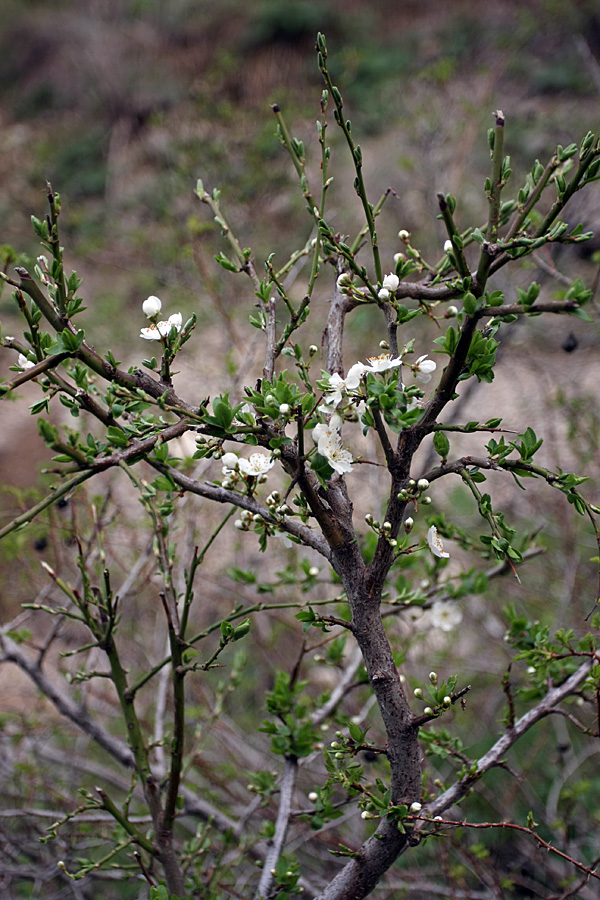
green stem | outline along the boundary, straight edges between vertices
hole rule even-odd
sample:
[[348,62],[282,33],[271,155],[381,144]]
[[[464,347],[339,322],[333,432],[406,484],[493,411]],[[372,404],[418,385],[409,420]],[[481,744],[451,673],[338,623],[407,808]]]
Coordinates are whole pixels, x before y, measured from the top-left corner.
[[276,103],[272,105],[272,109],[277,119],[278,129],[281,139],[289,154],[300,180],[300,185],[310,211],[317,221],[322,216],[310,190],[305,170],[305,161],[296,148],[295,143],[290,134],[280,109],[279,105]]
[[452,244],[453,252],[457,265],[457,270],[462,278],[470,278],[470,271],[464,256],[462,245],[462,240],[460,247],[456,239],[460,234],[455,224],[452,211],[448,203],[446,198],[442,193],[438,193],[437,196],[440,212],[445,225],[448,236]]
[[62,251],[58,230],[58,218],[60,210],[60,206],[57,202],[56,196],[51,187],[50,183],[47,183],[48,199],[50,210],[49,220],[50,224],[49,242],[51,247],[53,258],[59,269],[53,277],[57,288],[56,298],[59,311],[64,316],[66,315],[67,295],[64,274],[64,267]]
[[356,173],[355,188],[362,204],[369,233],[377,282],[381,284],[383,280],[383,274],[374,219],[374,210],[368,200],[362,170],[362,152],[360,146],[355,144],[351,135],[349,120],[344,120],[343,109],[343,100],[338,88],[333,84],[327,68],[324,55],[319,53],[320,69],[328,89],[332,96],[336,107],[335,119],[342,130],[351,153]]
[[100,798],[102,803],[102,808],[106,810],[133,839],[136,843],[152,856],[156,855],[155,849],[151,841],[144,837],[132,823],[127,818],[124,814],[108,796],[102,789],[96,787],[96,791]]
[[93,476],[95,471],[86,471],[79,474],[55,490],[33,507],[28,510],[17,517],[10,523],[0,530],[0,539],[32,521],[38,514],[62,498],[77,486]]
[[504,129],[504,114],[498,109],[495,114],[496,120],[492,158],[491,187],[488,195],[489,209],[488,221],[485,234],[487,243],[482,246],[477,272],[477,292],[479,296],[483,294],[493,259],[486,245],[497,240],[501,192],[504,185],[502,178],[502,170],[504,158],[503,151]]

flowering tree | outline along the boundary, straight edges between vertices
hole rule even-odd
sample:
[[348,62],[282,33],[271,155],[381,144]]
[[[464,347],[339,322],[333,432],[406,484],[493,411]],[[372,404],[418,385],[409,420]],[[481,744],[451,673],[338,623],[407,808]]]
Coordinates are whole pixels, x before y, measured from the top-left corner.
[[[274,107],[279,133],[297,172],[311,222],[311,238],[278,270],[270,256],[261,279],[251,252],[240,244],[221,209],[219,192],[197,184],[196,195],[210,210],[230,249],[216,258],[225,270],[248,277],[258,304],[249,321],[264,337],[264,366],[237,393],[202,399],[197,384],[184,399],[174,366],[185,345],[195,339],[196,318],[163,313],[161,299],[151,295],[141,305],[147,321],[139,336],[153,352],[138,368],[123,369],[111,351],[101,355],[86,339],[79,277],[66,274],[59,232],[60,196],[48,185],[49,213],[32,224],[46,250],[34,266],[1,276],[12,289],[26,326],[22,338],[3,337],[2,346],[18,353],[12,376],[0,386],[5,397],[30,380],[39,385],[40,397],[33,406],[42,438],[54,454],[51,490],[0,530],[2,537],[18,532],[112,468],[137,494],[154,536],[149,557],[161,584],[152,594],[162,610],[167,649],[135,657],[126,599],[135,589],[136,575],[116,589],[105,544],[111,516],[94,500],[92,520],[72,520],[71,536],[77,569],[73,578],[45,562],[51,597],[28,607],[76,628],[68,654],[94,654],[95,662],[59,688],[43,665],[58,628],[41,648],[11,622],[0,634],[3,659],[19,665],[55,707],[133,777],[129,786],[84,788],[82,802],[58,817],[43,840],[58,840],[65,827],[94,814],[115,827],[103,836],[110,849],[59,861],[60,872],[75,885],[113,866],[153,897],[289,896],[301,892],[327,900],[366,897],[400,857],[416,858],[459,827],[518,831],[552,852],[561,879],[575,878],[582,897],[598,863],[584,847],[578,857],[542,835],[531,811],[526,820],[481,821],[475,801],[495,768],[510,767],[510,750],[552,714],[564,716],[575,731],[597,741],[600,668],[594,638],[581,620],[553,633],[509,607],[507,638],[530,680],[517,696],[508,672],[502,685],[508,706],[500,736],[494,723],[481,753],[470,756],[449,726],[469,716],[469,683],[431,671],[425,689],[407,660],[408,634],[393,630],[416,611],[428,611],[432,626],[449,632],[463,620],[458,599],[487,593],[488,582],[508,570],[512,578],[536,550],[508,524],[484,486],[491,472],[511,477],[522,488],[528,478],[557,490],[600,540],[596,508],[579,491],[585,477],[544,467],[535,458],[542,441],[529,426],[512,431],[497,417],[457,423],[463,384],[492,382],[499,339],[520,320],[551,314],[583,317],[592,292],[576,279],[558,300],[545,298],[536,282],[507,298],[491,279],[551,243],[578,244],[591,236],[559,218],[570,197],[599,178],[600,142],[590,131],[580,143],[558,148],[544,166],[537,160],[514,198],[503,199],[512,170],[504,149],[504,114],[498,110],[489,137],[491,171],[484,188],[489,210],[484,225],[464,227],[456,198],[438,193],[439,214],[448,236],[439,260],[427,262],[403,229],[393,266],[382,261],[376,228],[388,194],[373,204],[367,192],[361,153],[328,70],[325,38],[318,35],[318,63],[325,83],[318,126],[322,177],[318,191],[309,183],[303,144],[291,136],[278,107]],[[281,764],[273,775],[266,760],[249,779],[253,802],[243,807],[209,774],[210,800],[193,773],[196,743],[190,731],[190,684],[221,665],[231,678],[205,717],[218,722],[227,689],[240,686],[241,657],[228,655],[231,644],[252,642],[254,622],[270,605],[261,601],[222,609],[197,632],[192,625],[200,570],[214,541],[235,515],[234,527],[266,552],[281,555],[278,539],[306,553],[299,568],[286,570],[278,585],[300,585],[305,597],[280,606],[294,606],[297,630],[320,638],[312,647],[305,636],[296,660],[272,676],[261,728]],[[332,227],[327,216],[330,152],[326,136],[330,106],[355,168],[354,187],[364,214],[364,228],[352,239]],[[174,537],[179,508],[188,497],[228,509],[186,557]],[[379,313],[383,338],[366,361],[344,364],[345,323],[353,312],[370,307]],[[485,527],[476,537],[429,506],[452,475],[464,484]],[[121,710],[120,733],[70,692],[98,678],[109,679]],[[300,866],[293,845],[299,829],[317,844],[335,824],[334,865]],[[322,695],[301,679],[302,669],[319,646],[338,677]],[[188,432],[195,437],[194,460],[220,460],[220,478],[204,477],[171,447]],[[375,698],[381,741],[369,737],[368,699],[355,715],[349,704],[355,687]],[[329,299],[321,349],[302,337],[322,309],[317,290]],[[289,288],[288,275],[304,258],[309,274],[300,300]],[[330,571],[336,597],[319,597],[319,558]],[[169,684],[161,709],[141,699],[144,687]],[[57,399],[83,428],[66,427],[52,416]],[[237,581],[269,589],[261,573],[237,570]],[[437,335],[430,345],[413,336],[419,318]],[[365,498],[364,474],[374,468],[379,495]],[[590,626],[597,627],[596,591],[589,591]],[[256,839],[256,814],[267,806],[271,814]],[[470,442],[465,453],[452,453],[451,438]],[[301,777],[309,765],[314,789],[307,790]],[[320,731],[338,728],[324,749]]]

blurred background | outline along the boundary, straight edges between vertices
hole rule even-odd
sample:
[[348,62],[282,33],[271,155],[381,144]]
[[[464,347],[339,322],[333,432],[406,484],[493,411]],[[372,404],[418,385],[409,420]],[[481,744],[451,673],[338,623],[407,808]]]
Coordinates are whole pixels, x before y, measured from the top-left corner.
[[[600,16],[597,0],[503,0],[499,2],[416,0],[259,0],[250,4],[235,0],[0,0],[0,266],[30,265],[41,249],[31,232],[30,215],[44,216],[46,180],[63,196],[61,226],[67,264],[83,277],[87,337],[102,354],[110,347],[125,366],[141,364],[141,303],[150,293],[160,296],[167,311],[198,315],[198,330],[181,355],[180,393],[192,402],[231,389],[262,366],[262,337],[247,325],[254,300],[250,281],[223,271],[212,258],[224,246],[220,231],[193,192],[197,179],[222,190],[222,206],[242,245],[252,247],[258,272],[272,251],[279,266],[311,236],[311,223],[288,156],[276,135],[271,103],[279,103],[292,134],[305,141],[309,172],[318,184],[319,154],[316,129],[322,86],[314,49],[317,30],[327,34],[330,70],[364,155],[366,187],[373,202],[391,186],[378,229],[386,271],[392,271],[398,229],[407,229],[425,257],[439,258],[445,237],[437,218],[436,191],[458,195],[458,227],[482,223],[488,214],[482,186],[490,165],[486,134],[497,108],[506,115],[505,149],[515,170],[505,195],[513,197],[537,157],[544,164],[558,143],[569,144],[600,125]],[[396,624],[399,645],[411,638],[410,670],[425,677],[433,663],[478,679],[480,691],[464,739],[478,743],[504,712],[499,683],[511,653],[503,643],[502,605],[511,599],[544,624],[575,610],[579,625],[592,602],[595,543],[558,492],[523,492],[491,479],[499,507],[552,552],[532,561],[520,588],[509,577],[493,582],[486,597],[468,600],[469,634],[445,636],[408,616]],[[593,475],[588,496],[598,501],[598,326],[567,317],[551,322],[535,319],[512,330],[510,365],[482,395],[474,389],[461,407],[464,419],[499,415],[518,430],[530,423],[553,447],[541,450],[541,462]],[[247,711],[272,682],[273,667],[296,657],[299,636],[287,613],[261,618],[253,637],[259,653],[233,701],[209,679],[195,689],[198,714],[218,730],[198,754],[194,779],[239,812],[247,801],[238,749],[259,767],[266,742],[253,733],[256,715]],[[47,707],[25,683],[12,679],[2,723],[10,748],[3,773],[14,789],[7,802],[67,806],[74,779],[89,776],[90,752],[47,718]],[[556,726],[517,751],[530,785],[514,788],[523,811],[538,805],[560,820],[573,854],[587,855],[597,809],[590,799],[587,820],[576,823],[570,803],[599,782],[592,770],[581,769],[563,728]],[[122,626],[132,645],[132,667],[142,667],[163,651],[163,617],[156,607],[148,533],[127,507],[127,497],[106,482],[99,489],[117,524],[106,550],[124,579],[135,559],[141,586],[130,597],[133,614]],[[71,509],[53,510],[29,529],[2,543],[0,607],[4,621],[18,614],[20,602],[50,595],[39,561],[72,568]],[[1,496],[1,525],[36,498],[36,471],[48,457],[28,408],[39,393],[29,384],[12,404],[3,401],[0,423],[0,482],[11,485]],[[246,572],[276,583],[277,561],[267,564],[252,539],[231,532],[204,576],[200,628],[222,615],[224,604],[256,601],[256,586]],[[559,298],[574,277],[596,286],[600,238],[577,248],[557,248],[494,282],[508,293],[537,279],[547,299]],[[328,222],[351,235],[362,226],[361,207],[352,187],[354,172],[330,115],[331,175]],[[385,333],[373,310],[358,310],[349,321],[346,365],[375,352]],[[521,869],[520,898],[533,882],[560,876],[532,859],[526,846],[503,841],[494,860]],[[38,874],[38,897],[63,896],[54,879],[53,851],[39,850],[34,825],[28,860]],[[600,233],[600,191],[596,184],[572,201],[568,222]],[[181,512],[180,553],[191,549],[212,514],[192,503]],[[481,528],[461,487],[437,498],[467,530]],[[482,815],[501,815],[507,775],[496,773],[482,801]],[[9,290],[0,294],[2,335],[15,334],[20,325]],[[472,888],[483,850],[447,867]],[[84,700],[101,713],[114,712],[113,697],[83,687]],[[9,888],[28,898],[31,881],[20,858]],[[375,476],[366,475],[357,507],[363,513],[379,490]],[[305,585],[322,598],[337,591],[325,572]],[[420,353],[432,352],[426,323],[416,322],[408,337],[416,336]],[[59,764],[73,745],[83,763],[66,777]],[[324,836],[314,869],[326,872],[333,837]],[[324,273],[313,305],[324,304],[332,291],[333,275]],[[103,897],[137,897],[139,887],[108,886]],[[0,351],[0,375],[6,377],[15,352]],[[356,691],[347,713],[360,714],[367,699]],[[320,313],[306,336],[320,345]],[[325,691],[329,675],[323,663],[314,683]],[[538,765],[541,750],[548,750],[551,776]],[[77,662],[58,660],[58,670],[73,674]],[[273,593],[292,591],[283,578]],[[73,640],[68,629],[60,633],[59,643]],[[216,462],[206,477],[221,476]],[[307,792],[320,776],[309,774]],[[431,855],[431,879],[439,868]]]

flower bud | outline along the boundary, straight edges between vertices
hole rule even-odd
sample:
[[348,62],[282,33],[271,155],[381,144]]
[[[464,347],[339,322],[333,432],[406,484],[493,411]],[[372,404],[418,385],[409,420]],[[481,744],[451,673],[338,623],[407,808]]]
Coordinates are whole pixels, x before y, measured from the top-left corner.
[[309,568],[308,573],[309,576],[314,578],[315,577],[319,574],[319,568],[315,566],[313,566]]
[[314,791],[313,791],[308,794],[308,797],[309,801],[314,802],[318,799],[318,794]]
[[309,356],[313,356],[318,352],[318,348],[316,345],[312,344],[309,348]]
[[451,707],[452,703],[451,697],[446,695],[443,699],[443,707],[447,709]]
[[416,699],[423,699],[423,692],[421,688],[415,688],[413,692]]
[[410,533],[414,525],[414,521],[412,517],[407,517],[404,522],[403,525],[404,525],[404,529],[407,534]]
[[451,240],[446,240],[444,244],[444,251],[445,253],[449,253],[453,251],[453,245]]
[[237,469],[238,463],[238,458],[236,454],[232,452],[226,452],[221,458],[221,462],[223,466],[229,469]]
[[412,813],[416,813],[420,812],[422,808],[422,804],[418,802],[413,802],[410,806],[410,812]]
[[428,677],[430,681],[433,685],[437,684],[438,678],[437,673],[433,671],[431,672],[430,672]]
[[385,288],[381,288],[378,292],[378,298],[381,300],[388,300],[390,296],[390,294],[389,290]]
[[286,403],[282,403],[281,405],[280,403],[279,410],[280,414],[285,415],[289,414],[290,410],[290,406]]
[[382,285],[383,289],[393,292],[397,290],[400,282],[398,276],[393,273],[386,275],[383,280]]
[[417,486],[420,491],[424,491],[428,489],[430,485],[428,480],[424,478],[418,480],[417,485]]
[[458,309],[456,306],[452,305],[447,308],[445,315],[447,317],[456,317],[458,314]]
[[429,706],[424,708],[423,713],[426,715],[433,715],[433,709]]
[[410,234],[406,229],[401,229],[398,233],[398,237],[403,241],[408,241]]
[[365,521],[368,525],[372,525],[374,520],[373,515],[369,513],[365,515]]
[[155,296],[150,296],[142,303],[142,308],[143,312],[148,318],[152,318],[160,313],[162,306],[161,300]]

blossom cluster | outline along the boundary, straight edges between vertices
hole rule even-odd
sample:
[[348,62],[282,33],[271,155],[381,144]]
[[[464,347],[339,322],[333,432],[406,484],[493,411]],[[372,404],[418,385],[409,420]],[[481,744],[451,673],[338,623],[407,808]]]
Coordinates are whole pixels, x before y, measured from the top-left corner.
[[[161,340],[169,335],[171,329],[175,328],[176,332],[180,333],[183,323],[182,314],[178,312],[169,316],[167,320],[161,321],[153,321],[150,326],[141,329],[140,337],[146,340]],[[145,315],[151,319],[156,320],[162,308],[162,302],[157,296],[150,296],[142,303],[142,309]]]

